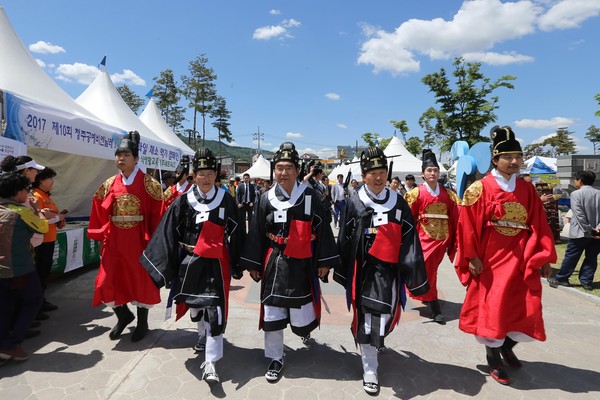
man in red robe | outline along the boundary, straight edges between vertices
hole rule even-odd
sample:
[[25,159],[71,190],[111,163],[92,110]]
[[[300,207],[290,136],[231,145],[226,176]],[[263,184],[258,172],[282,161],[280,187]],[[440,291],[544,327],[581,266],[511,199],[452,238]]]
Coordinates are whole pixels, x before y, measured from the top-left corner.
[[541,276],[548,277],[550,273],[550,263],[555,263],[557,258],[553,238],[542,203],[534,187],[517,177],[523,158],[522,150],[511,128],[495,126],[490,133],[493,139],[492,160],[495,168],[481,180],[474,183],[465,192],[457,230],[458,249],[455,259],[455,267],[461,283],[467,287],[466,297],[460,313],[459,329],[474,336],[478,342],[486,346],[486,357],[492,378],[502,384],[509,384],[510,380],[501,360],[513,368],[520,368],[522,365],[512,350],[517,342],[546,339],[542,313],[541,297],[542,291]]
[[137,324],[131,339],[136,342],[142,339],[148,332],[148,309],[154,304],[160,303],[159,291],[144,268],[139,262],[139,258],[161,219],[162,189],[159,183],[148,175],[142,172],[137,164],[138,158],[139,132],[130,132],[123,140],[115,152],[116,165],[120,172],[103,183],[94,195],[88,231],[88,237],[102,242],[101,262],[95,284],[93,305],[97,306],[103,303],[114,309],[118,322],[108,335],[113,340],[117,339],[128,324],[136,318],[126,305],[130,302],[137,306]]
[[169,206],[180,196],[188,191],[191,187],[193,183],[188,180],[189,175],[190,159],[188,155],[183,155],[181,159],[180,164],[176,171],[175,184],[169,187],[164,191],[163,196],[164,200],[163,205],[163,214]]
[[454,191],[446,189],[438,181],[440,174],[439,166],[434,153],[427,148],[423,152],[422,163],[422,175],[425,182],[406,193],[405,198],[417,223],[417,229],[423,251],[430,289],[426,294],[416,296],[409,292],[411,297],[428,305],[431,310],[431,319],[440,324],[446,324],[439,304],[437,288],[437,274],[439,266],[446,253],[452,262],[455,254],[456,226],[458,222],[458,206],[460,200]]

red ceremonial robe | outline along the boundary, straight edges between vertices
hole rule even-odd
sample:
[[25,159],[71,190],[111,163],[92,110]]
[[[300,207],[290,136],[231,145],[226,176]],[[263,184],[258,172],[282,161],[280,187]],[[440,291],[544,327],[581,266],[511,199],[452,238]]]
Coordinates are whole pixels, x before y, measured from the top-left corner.
[[[465,193],[457,230],[458,250],[455,259],[455,267],[461,283],[467,287],[466,297],[460,313],[459,328],[464,332],[491,339],[505,339],[507,332],[521,332],[542,342],[546,338],[542,315],[541,296],[542,292],[540,268],[546,263],[555,263],[557,258],[553,238],[542,203],[533,185],[517,178],[515,192],[507,192],[501,189],[493,175],[488,174],[483,179],[472,184]],[[468,268],[469,260],[478,258],[483,262],[483,271],[477,276],[471,275]]]
[[437,284],[437,272],[446,252],[453,262],[456,249],[456,230],[459,212],[458,205],[460,201],[456,193],[439,185],[439,195],[435,196],[431,194],[424,183],[406,193],[405,198],[411,209],[414,219],[417,223],[417,229],[424,257],[428,280],[430,287],[429,291],[422,295],[416,296],[409,292],[410,297],[420,301],[432,301],[438,299]]
[[163,200],[162,214],[164,214],[170,205],[180,196],[185,193],[190,189],[192,185],[186,180],[183,185],[176,184],[171,186],[165,190],[163,196],[164,202]]
[[[103,303],[113,302],[118,306],[134,301],[145,304],[160,304],[160,294],[147,272],[139,262],[139,258],[161,219],[162,189],[159,183],[148,175],[138,170],[132,184],[126,186],[120,173],[104,182],[94,195],[88,230],[88,238],[103,241],[103,245],[99,270],[96,278],[93,305],[97,306]],[[120,220],[114,218],[125,217]]]

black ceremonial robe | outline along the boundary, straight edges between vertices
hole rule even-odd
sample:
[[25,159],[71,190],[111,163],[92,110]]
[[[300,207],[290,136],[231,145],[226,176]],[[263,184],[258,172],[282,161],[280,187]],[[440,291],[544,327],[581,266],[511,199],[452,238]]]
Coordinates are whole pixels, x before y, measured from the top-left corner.
[[[346,205],[343,221],[338,238],[338,249],[343,263],[334,270],[334,280],[346,288],[349,309],[353,311],[352,331],[357,343],[369,343],[376,347],[383,347],[383,340],[399,322],[401,310],[406,300],[405,288],[415,295],[426,293],[429,288],[421,246],[410,208],[402,196],[386,188],[384,200],[377,200],[363,187],[359,189],[358,194],[349,198]],[[390,313],[392,317],[383,328],[384,335],[374,334],[367,335],[364,330],[364,319],[366,312],[374,317]],[[370,330],[376,332],[380,331],[376,326]]]
[[[241,230],[238,226],[236,207],[233,198],[224,191],[217,188],[208,192],[208,199],[202,199],[195,184],[189,191],[176,199],[166,212],[147,247],[140,258],[142,264],[148,272],[157,287],[162,287],[173,282],[173,299],[178,305],[178,312],[184,306],[191,308],[202,308],[206,310],[207,319],[211,326],[211,335],[215,336],[224,332],[227,318],[229,289],[232,273],[239,272],[239,257],[241,246]],[[217,313],[217,305],[224,311],[224,317],[220,319]]]
[[[261,271],[261,304],[285,308],[298,308],[312,301],[317,318],[316,324],[307,329],[315,329],[320,321],[320,289],[317,273],[318,267],[332,267],[340,263],[333,234],[330,225],[326,223],[325,212],[315,191],[306,184],[296,185],[289,199],[285,197],[279,185],[275,184],[269,191],[263,193],[255,209],[255,215],[245,241],[240,263],[245,269]],[[264,327],[263,312],[262,306],[259,328],[267,330],[277,330],[283,327]],[[306,251],[299,257],[289,254],[294,247],[294,253]],[[304,240],[298,240],[298,232],[308,235]],[[276,243],[287,240],[283,238],[289,238],[289,243]]]

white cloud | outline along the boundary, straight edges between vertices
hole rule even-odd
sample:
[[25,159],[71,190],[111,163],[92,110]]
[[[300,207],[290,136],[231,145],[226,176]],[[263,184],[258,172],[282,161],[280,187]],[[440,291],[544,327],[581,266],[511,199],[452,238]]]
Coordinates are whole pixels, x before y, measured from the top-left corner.
[[548,129],[556,129],[562,127],[568,127],[575,123],[574,119],[563,117],[552,117],[554,118],[543,120],[545,119],[523,119],[515,121],[515,125],[520,128]]
[[556,133],[549,133],[551,134],[544,135],[539,137],[539,138],[532,140],[530,144],[540,144],[547,139],[552,138],[550,137],[556,136]]
[[479,62],[491,65],[498,65],[519,64],[523,63],[532,62],[535,60],[533,57],[519,54],[514,52],[505,53],[485,52],[473,52],[462,54],[466,61],[473,62]]
[[51,43],[43,41],[39,41],[29,45],[29,50],[32,52],[42,54],[51,54],[64,53],[66,52],[64,48],[60,46],[51,44]]
[[269,40],[275,38],[284,39],[289,38],[293,38],[289,30],[291,28],[298,28],[301,24],[300,22],[294,19],[288,19],[283,21],[278,25],[261,27],[256,29],[253,34],[253,39],[260,40]]
[[340,95],[336,94],[338,93],[329,92],[331,93],[326,93],[325,96],[326,97],[331,100],[336,100],[336,101],[341,99]]
[[330,157],[337,152],[336,151],[336,150],[328,148],[316,149],[312,149],[314,148],[306,147],[308,148],[301,149],[297,149],[298,153],[301,155],[307,153],[313,154],[322,159],[326,159]]
[[342,129],[346,129],[349,127],[345,124],[341,123],[337,123],[336,126]]
[[46,63],[43,61],[39,59],[35,59],[36,63],[42,68],[45,68],[46,67]]
[[281,13],[281,11],[276,9],[273,9],[269,11],[269,14],[274,15],[280,15]]
[[226,143],[230,146],[235,147],[241,147],[240,143],[239,145],[235,140],[229,143]]
[[596,0],[561,0],[555,4],[543,15],[539,19],[538,24],[540,29],[544,31],[549,31],[555,29],[567,29],[576,28],[580,26],[582,22],[589,18],[597,16],[600,12],[600,1]]
[[[96,66],[89,65],[81,63],[76,63],[72,64],[61,64],[55,69],[56,77],[59,80],[70,82],[74,81],[78,83],[88,85],[92,83],[100,71]],[[129,84],[139,86],[146,86],[146,82],[131,70],[126,69],[121,73],[116,73],[110,76],[115,85],[122,84]]]
[[55,71],[57,79],[68,82],[77,81],[75,82],[87,85],[93,82],[97,75],[101,71],[95,66],[89,65],[81,63],[75,63],[73,64],[61,64],[57,67]]
[[[420,65],[416,55],[425,55],[432,59],[447,59],[467,53],[477,53],[490,49],[498,43],[517,38],[533,33],[538,16],[543,10],[531,1],[523,1],[503,3],[499,0],[473,0],[464,2],[452,20],[447,21],[441,18],[426,20],[411,19],[403,23],[393,32],[387,32],[367,25],[363,26],[363,32],[368,38],[361,47],[358,63],[373,65],[373,72],[388,71],[394,75],[419,71]],[[516,60],[523,62],[518,56]],[[505,62],[510,58],[504,57]]]
[[[267,146],[273,146],[273,143],[269,142],[262,141],[260,142],[261,148],[265,148]],[[254,145],[258,145],[258,141],[257,140],[253,140],[252,142]],[[278,147],[277,148],[278,150]]]
[[300,133],[290,132],[287,132],[286,135],[287,138],[301,138],[304,136]]
[[111,75],[111,79],[115,85],[122,84],[129,84],[137,86],[146,86],[146,82],[140,77],[132,71],[128,69],[124,69],[122,73],[116,73]]

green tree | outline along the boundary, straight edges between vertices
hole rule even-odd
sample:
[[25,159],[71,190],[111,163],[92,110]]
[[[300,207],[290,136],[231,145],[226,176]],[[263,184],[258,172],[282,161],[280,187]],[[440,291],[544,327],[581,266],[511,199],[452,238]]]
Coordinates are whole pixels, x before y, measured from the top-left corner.
[[189,107],[193,109],[193,127],[191,131],[187,130],[193,138],[194,147],[196,147],[196,140],[198,132],[197,125],[197,114],[200,113],[202,120],[202,146],[204,146],[206,131],[206,117],[210,115],[217,95],[215,81],[217,77],[213,69],[207,66],[208,58],[203,54],[189,63],[188,68],[189,75],[181,76],[183,87],[182,92],[184,96],[188,101]]
[[591,125],[588,129],[587,133],[585,134],[585,138],[591,142],[593,146],[594,155],[599,148],[600,150],[600,128],[598,128],[594,125]]
[[154,77],[153,96],[155,98],[155,102],[166,122],[175,133],[180,133],[183,127],[182,123],[185,119],[184,113],[185,109],[181,106],[179,104],[181,97],[181,93],[171,69],[160,72],[159,77]]
[[[598,103],[600,106],[600,93],[595,95],[595,99]],[[595,116],[596,116],[600,117],[600,110],[599,110],[595,112]]]
[[553,156],[550,148],[542,143],[536,143],[527,145],[523,148],[524,156],[527,160],[528,159],[535,156],[549,157]]
[[424,112],[419,121],[420,126],[426,129],[426,138],[439,143],[442,151],[448,151],[453,143],[457,140],[466,140],[470,146],[478,142],[491,140],[487,135],[483,136],[479,133],[488,125],[496,121],[498,116],[494,112],[498,107],[499,96],[491,96],[494,91],[501,87],[514,89],[514,85],[510,82],[517,78],[510,75],[503,76],[493,82],[480,71],[481,63],[466,62],[462,57],[456,57],[453,63],[454,71],[452,75],[457,79],[452,86],[444,68],[437,72],[426,75],[421,81],[433,92],[439,109],[431,108]]
[[124,101],[135,114],[137,114],[138,110],[143,106],[145,101],[138,95],[134,92],[125,84],[115,87],[119,93],[121,97]]
[[403,141],[405,142],[407,141],[406,137],[406,133],[408,133],[410,129],[408,127],[406,120],[397,121],[393,120],[390,120],[391,124],[393,125],[396,130],[400,131]]
[[576,152],[575,142],[572,136],[573,132],[570,131],[566,128],[557,128],[556,134],[544,140],[543,143],[545,145],[549,145],[551,148],[552,155],[555,156],[577,153]]
[[223,139],[229,143],[233,141],[232,134],[229,128],[230,124],[229,121],[231,113],[227,108],[226,100],[221,96],[217,96],[215,100],[214,106],[211,113],[211,118],[215,119],[211,125],[216,128],[218,132],[219,148],[219,154],[221,158],[221,139]]
[[369,146],[374,146],[378,145],[381,149],[385,149],[388,145],[391,140],[391,138],[381,138],[379,134],[377,133],[365,132],[361,137],[365,143]]
[[420,157],[422,153],[423,147],[423,143],[421,139],[415,136],[412,136],[406,140],[405,145],[406,149],[412,154],[418,157]]

